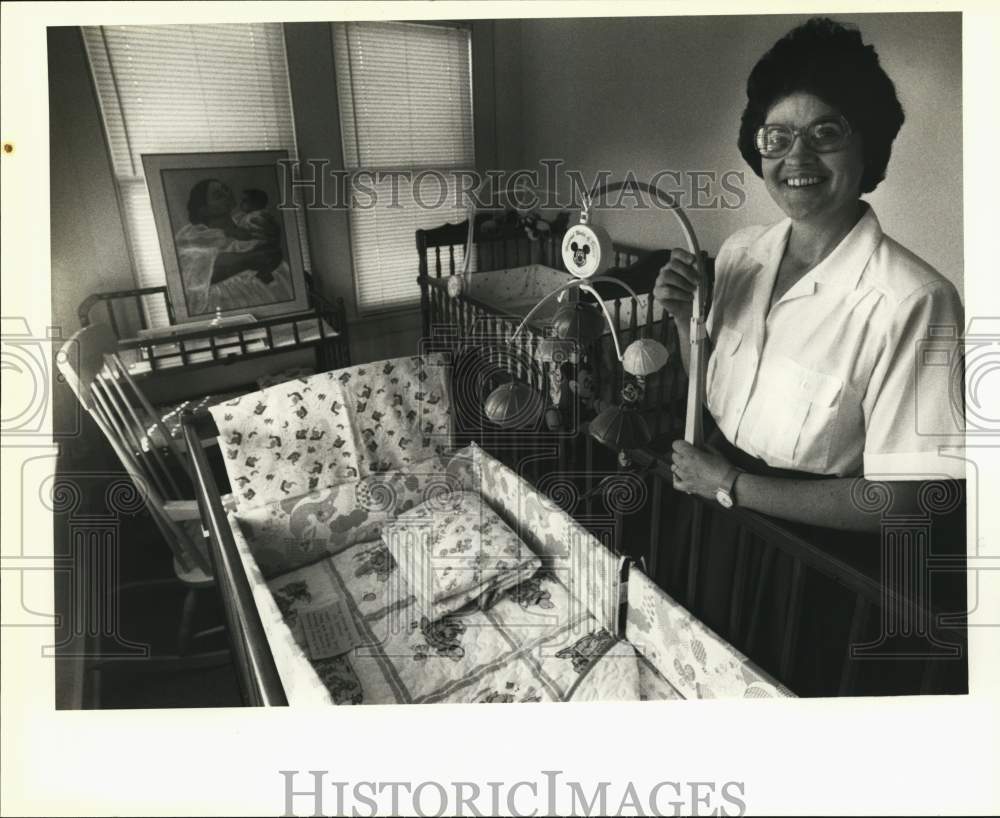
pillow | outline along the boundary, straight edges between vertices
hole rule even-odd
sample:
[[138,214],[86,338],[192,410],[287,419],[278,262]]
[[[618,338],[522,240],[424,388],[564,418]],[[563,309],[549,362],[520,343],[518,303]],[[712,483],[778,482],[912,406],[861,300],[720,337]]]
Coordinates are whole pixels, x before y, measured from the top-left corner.
[[317,490],[307,494],[239,511],[234,515],[264,576],[268,578],[303,566],[337,553],[357,543],[382,538],[382,525],[432,497],[472,487],[470,475],[450,461],[435,456],[402,470],[374,474],[362,479]]
[[475,601],[481,609],[489,608],[504,591],[529,578],[541,567],[541,561],[484,501],[477,493],[465,491],[453,491],[434,496],[384,526],[383,537],[422,613],[432,622]]

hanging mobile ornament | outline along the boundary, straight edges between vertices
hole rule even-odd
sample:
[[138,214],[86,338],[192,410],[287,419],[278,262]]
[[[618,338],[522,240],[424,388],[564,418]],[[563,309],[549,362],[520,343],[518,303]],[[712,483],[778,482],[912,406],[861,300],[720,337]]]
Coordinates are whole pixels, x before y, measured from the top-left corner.
[[572,274],[578,278],[584,279],[601,274],[611,267],[613,259],[612,241],[606,230],[590,222],[591,197],[588,193],[584,198],[579,223],[566,230],[562,244],[562,256],[565,267]]

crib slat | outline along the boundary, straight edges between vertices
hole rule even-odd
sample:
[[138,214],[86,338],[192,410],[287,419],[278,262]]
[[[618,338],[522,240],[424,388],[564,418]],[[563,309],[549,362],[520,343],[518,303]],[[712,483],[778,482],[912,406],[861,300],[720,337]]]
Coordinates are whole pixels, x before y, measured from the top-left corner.
[[630,332],[629,343],[633,342],[639,337],[638,330],[638,318],[639,304],[630,302],[631,311],[630,324]]
[[697,590],[702,542],[703,521],[706,507],[704,501],[692,495],[691,501],[694,505],[692,519],[690,554],[687,583],[687,607],[692,608],[697,604]]
[[657,579],[658,559],[660,548],[660,535],[662,512],[662,497],[664,477],[654,471],[652,475],[653,485],[651,503],[650,535],[648,560],[649,576],[655,583]]
[[730,598],[730,618],[728,639],[735,642],[740,641],[743,615],[743,603],[745,591],[748,559],[748,551],[750,547],[750,537],[748,528],[741,527],[738,536],[736,561]]
[[[645,405],[653,407],[654,427],[653,432],[656,437],[661,433],[663,408],[658,406],[654,395],[659,393],[661,383],[665,376],[665,370],[662,369],[647,379],[647,392],[645,396]],[[651,292],[647,295],[645,323],[641,332],[642,337],[653,339],[654,335],[653,311],[654,299]]]
[[442,298],[445,305],[447,325],[446,328],[447,332],[452,333],[457,331],[457,312],[458,302],[456,298],[452,298],[447,293],[443,293]]
[[[613,551],[617,554],[625,553],[623,538],[624,512],[614,507],[612,511],[614,518],[614,530],[612,546]],[[617,472],[621,474],[622,470],[620,466],[616,465]]]
[[854,687],[857,677],[858,663],[851,655],[852,646],[860,643],[867,623],[870,610],[870,606],[864,597],[859,594],[856,599],[849,632],[847,648],[845,655],[839,686],[839,696],[847,695]]
[[746,653],[752,654],[756,642],[765,590],[768,585],[775,557],[775,548],[765,544],[761,560],[761,568],[755,592],[746,644]]
[[[666,371],[661,369],[657,401],[662,410],[657,413],[657,434],[662,433],[661,423],[666,425],[668,433],[673,434],[673,404],[668,402],[671,396],[668,390],[668,382],[674,379],[666,377]],[[671,359],[676,361],[676,351],[672,349],[670,333],[672,322],[665,309],[661,317],[660,328],[661,342],[668,349]],[[672,371],[677,371],[676,364]]]
[[431,295],[431,300],[433,311],[433,318],[432,335],[435,327],[440,327],[444,320],[444,316],[442,312],[442,305],[440,297],[441,294],[439,288],[432,287],[430,291]]
[[788,679],[798,635],[801,618],[803,583],[803,574],[802,563],[801,559],[796,559],[793,564],[790,597],[787,609],[784,640],[780,664],[781,670],[781,675],[784,680]]
[[591,518],[593,514],[593,496],[590,494],[594,486],[594,451],[595,443],[592,437],[588,434],[585,438],[585,483],[587,496],[586,505],[586,513],[588,518]]

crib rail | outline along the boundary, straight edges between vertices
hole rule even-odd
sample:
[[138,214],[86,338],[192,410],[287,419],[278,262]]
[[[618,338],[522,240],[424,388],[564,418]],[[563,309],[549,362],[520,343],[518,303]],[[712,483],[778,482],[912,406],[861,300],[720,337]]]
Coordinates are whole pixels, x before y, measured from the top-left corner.
[[210,559],[216,584],[220,593],[242,698],[245,706],[285,706],[288,702],[253,599],[252,592],[221,501],[219,491],[201,443],[195,414],[185,411],[182,420],[184,438],[188,449],[191,474],[198,498],[203,523],[206,527]]
[[[729,587],[715,586],[728,594],[728,610],[724,621],[711,623],[718,633],[800,695],[876,695],[887,692],[872,675],[877,662],[899,674],[892,692],[929,694],[964,692],[966,668],[964,622],[965,601],[963,592],[935,597],[928,592],[931,572],[954,572],[957,587],[964,588],[964,556],[930,552],[932,526],[937,528],[939,544],[948,527],[930,519],[907,516],[897,530],[886,524],[883,532],[858,543],[859,535],[832,537],[833,532],[790,524],[739,507],[729,510],[739,530],[738,551],[731,577],[718,577]],[[646,485],[646,499],[639,510],[616,518],[615,543],[643,565],[648,575],[698,617],[704,619],[704,579],[715,566],[704,563],[705,532],[700,527],[710,502],[694,496],[680,495],[673,489],[668,442],[656,448],[630,451],[633,468]],[[795,685],[797,662],[805,647],[800,630],[810,574],[825,577],[850,592],[854,601],[849,620],[830,621],[830,626],[847,632],[841,664],[814,689]],[[762,613],[767,594],[774,593],[772,579],[778,555],[791,563],[784,619],[765,634]],[[613,469],[613,455],[588,436],[581,443],[590,470]],[[671,541],[671,521],[682,503],[691,503],[692,527],[689,541]],[[759,654],[759,643],[764,636],[781,645],[778,657],[769,663]],[[756,583],[751,582],[748,561],[751,548],[761,548],[762,563]],[[908,647],[879,654],[878,643],[891,639]],[[894,564],[886,566],[885,548],[897,548]],[[859,552],[873,558],[858,561]],[[845,541],[857,546],[844,548]],[[869,678],[858,678],[862,670]]]
[[[308,348],[315,349],[318,369],[325,370],[346,366],[351,362],[346,311],[343,299],[327,300],[314,290],[309,290],[310,304],[309,309],[294,313],[205,328],[204,321],[187,327],[173,324],[173,312],[166,288],[161,286],[126,291],[104,292],[90,295],[79,306],[78,315],[83,328],[91,324],[91,312],[99,305],[103,305],[107,314],[107,322],[118,340],[119,351],[134,376],[211,366]],[[171,327],[150,328],[146,315],[158,309],[166,313]]]

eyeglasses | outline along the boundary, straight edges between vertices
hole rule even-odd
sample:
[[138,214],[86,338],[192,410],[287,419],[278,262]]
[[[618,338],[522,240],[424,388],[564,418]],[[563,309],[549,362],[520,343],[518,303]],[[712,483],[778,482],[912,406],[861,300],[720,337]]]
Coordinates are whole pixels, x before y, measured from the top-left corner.
[[818,153],[826,153],[836,151],[845,147],[852,133],[849,123],[843,116],[819,118],[803,128],[795,128],[779,124],[763,125],[756,131],[755,142],[758,151],[762,157],[772,159],[786,155],[793,147],[796,137],[801,136],[805,144],[812,150]]

